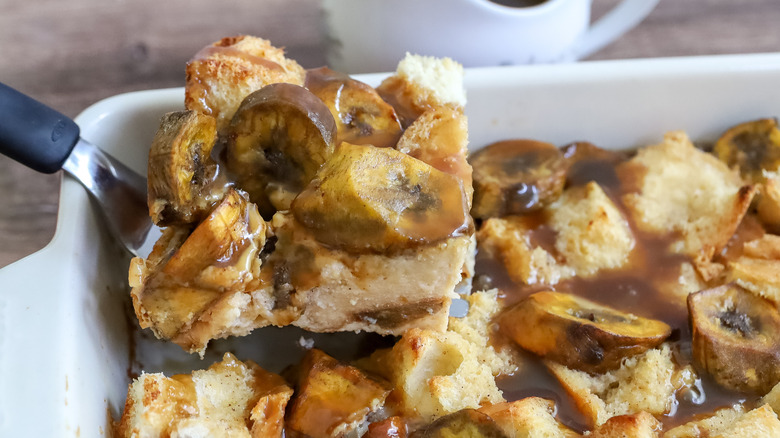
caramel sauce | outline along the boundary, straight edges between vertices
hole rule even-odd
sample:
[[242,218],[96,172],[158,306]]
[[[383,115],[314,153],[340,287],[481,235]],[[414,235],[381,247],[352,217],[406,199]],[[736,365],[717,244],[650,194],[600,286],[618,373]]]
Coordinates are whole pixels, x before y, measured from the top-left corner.
[[[625,194],[637,191],[641,173],[632,168],[630,172],[620,166],[627,156],[590,150],[573,159],[567,175],[567,186],[583,185],[596,180],[627,220],[637,243],[624,268],[601,272],[590,278],[576,277],[562,281],[555,285],[526,285],[513,283],[501,262],[478,252],[476,259],[475,290],[494,287],[499,289],[499,298],[504,308],[510,307],[531,294],[545,289],[571,293],[620,310],[663,321],[673,328],[672,334],[668,341],[672,343],[675,361],[682,366],[692,363],[691,338],[687,307],[682,299],[664,291],[663,284],[673,284],[680,275],[680,265],[693,262],[689,257],[671,252],[669,248],[680,237],[675,235],[659,235],[639,230],[621,200]],[[538,358],[529,353],[522,352],[524,360],[520,371],[514,375],[500,377],[497,382],[507,400],[515,400],[531,396],[539,396],[556,401],[558,421],[582,433],[587,423],[583,414],[579,412],[572,398]],[[709,415],[716,409],[744,402],[748,408],[757,402],[758,396],[740,393],[722,388],[702,370],[696,370],[699,376],[694,389],[678,395],[675,406],[669,414],[659,418],[666,429]],[[726,261],[741,255],[743,244],[763,235],[763,230],[755,218],[748,215],[720,257]],[[554,254],[555,232],[546,225],[544,215],[536,213],[525,217],[532,226],[530,234],[531,243]],[[497,348],[510,342],[498,334],[492,341]],[[576,151],[564,149],[564,156],[574,157]]]

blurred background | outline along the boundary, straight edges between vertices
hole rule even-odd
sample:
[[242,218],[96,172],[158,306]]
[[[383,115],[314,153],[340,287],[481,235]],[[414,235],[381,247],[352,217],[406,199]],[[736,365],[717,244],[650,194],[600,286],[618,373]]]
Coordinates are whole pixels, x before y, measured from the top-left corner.
[[[325,40],[319,0],[67,0],[0,0],[0,80],[72,117],[94,102],[119,93],[138,90],[184,86],[184,64],[201,47],[225,36],[240,34],[253,34],[270,40],[306,68],[325,65]],[[771,52],[780,51],[780,2],[776,0],[662,0],[653,12],[641,23],[618,40],[586,60]],[[53,237],[56,221],[60,174],[40,175],[0,155],[0,268],[42,248]],[[593,20],[597,19],[616,4],[619,0],[593,0]]]

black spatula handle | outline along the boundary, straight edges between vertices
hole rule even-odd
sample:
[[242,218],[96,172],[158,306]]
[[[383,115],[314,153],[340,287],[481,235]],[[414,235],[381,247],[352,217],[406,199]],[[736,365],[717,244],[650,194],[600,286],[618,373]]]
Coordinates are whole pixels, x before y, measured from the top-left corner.
[[53,109],[5,85],[0,82],[0,152],[9,157],[37,171],[45,173],[54,173],[60,169],[79,139],[79,128],[74,121]]

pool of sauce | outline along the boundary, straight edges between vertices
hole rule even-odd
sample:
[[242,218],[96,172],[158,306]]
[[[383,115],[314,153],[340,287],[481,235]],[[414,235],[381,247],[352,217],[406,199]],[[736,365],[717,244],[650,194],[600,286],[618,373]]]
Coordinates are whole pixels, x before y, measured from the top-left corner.
[[[669,252],[669,245],[680,237],[673,234],[659,235],[639,230],[622,201],[623,195],[637,191],[640,174],[621,172],[620,164],[629,156],[591,150],[576,158],[567,175],[567,187],[581,185],[596,180],[628,221],[637,242],[626,265],[620,269],[601,272],[590,278],[573,278],[564,280],[553,286],[519,284],[512,281],[501,262],[478,252],[476,259],[475,290],[493,287],[499,289],[499,298],[503,307],[512,306],[531,294],[543,290],[553,290],[575,294],[599,303],[638,315],[663,321],[673,328],[672,334],[668,341],[672,343],[675,360],[681,367],[691,363],[691,332],[689,326],[687,308],[684,303],[672,304],[669,296],[664,294],[657,286],[661,281],[674,281],[680,274],[680,264],[692,261],[689,257]],[[562,423],[579,432],[587,430],[588,421],[577,408],[572,398],[540,360],[530,353],[522,352],[522,370],[511,376],[500,376],[497,381],[507,400],[511,401],[531,396],[537,396],[554,400],[557,408],[556,416]],[[759,397],[727,390],[719,386],[702,370],[697,369],[698,379],[694,388],[677,394],[677,400],[670,413],[658,417],[666,429],[709,415],[718,408],[731,406],[736,403],[745,403],[748,408],[755,405]],[[755,219],[748,215],[728,245],[716,259],[729,260],[739,256],[744,242],[760,237],[763,231]],[[535,224],[529,236],[532,244],[543,248],[554,254],[555,231],[547,226],[543,212],[527,216],[526,224]],[[512,342],[498,335],[492,340],[497,347]],[[573,156],[574,152],[570,149],[563,154]]]

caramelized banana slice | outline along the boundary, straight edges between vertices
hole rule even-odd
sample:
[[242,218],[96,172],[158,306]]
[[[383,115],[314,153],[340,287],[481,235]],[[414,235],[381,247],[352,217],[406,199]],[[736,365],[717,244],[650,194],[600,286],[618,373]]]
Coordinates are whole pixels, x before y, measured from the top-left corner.
[[719,384],[730,389],[766,394],[780,379],[780,313],[769,301],[748,292],[733,284],[727,284],[716,288],[706,290],[689,295],[688,300],[689,317],[692,328],[692,352],[695,363],[712,375]]
[[546,358],[554,360],[574,369],[598,373],[619,367],[622,359],[639,354],[662,343],[671,334],[671,328],[661,321],[640,317],[610,308],[573,295],[551,291],[543,291],[531,295],[507,311],[501,318],[501,329],[523,348]]
[[217,299],[230,292],[250,290],[259,275],[261,261],[257,255],[265,244],[266,224],[261,218],[254,205],[247,202],[243,195],[231,188],[218,206],[188,235],[187,229],[168,228],[146,263],[146,274],[135,282],[131,293],[135,310],[142,328],[150,327],[158,338],[171,339],[193,352],[205,348],[206,339],[197,345],[182,345],[176,335],[184,335],[192,325]]
[[312,231],[316,239],[326,245],[354,252],[372,251],[382,253],[440,241],[449,237],[471,232],[471,221],[468,211],[468,204],[462,183],[457,177],[440,171],[423,162],[392,149],[342,143],[331,158],[322,167],[313,181],[292,203],[291,210],[296,220]]
[[507,436],[489,416],[481,412],[474,409],[465,409],[440,418],[429,425],[412,433],[410,438],[506,438]]
[[305,86],[327,105],[336,122],[338,133],[337,145],[344,141],[354,144],[365,145],[369,144],[379,147],[392,147],[396,144],[402,133],[401,125],[394,109],[380,97],[376,90],[365,83],[352,79],[347,75],[324,67],[307,71]]
[[491,217],[499,217],[515,214],[523,214],[538,210],[556,199],[563,189],[566,175],[566,165],[560,150],[551,144],[532,140],[509,140],[491,144],[475,153],[470,160],[473,170],[474,194],[474,205],[472,211],[474,217],[484,219]]
[[780,166],[780,132],[776,119],[761,119],[734,126],[724,133],[715,144],[713,152],[718,158],[732,167],[737,167],[744,178],[753,183],[760,183],[763,179],[763,170],[776,171]]
[[151,146],[148,163],[148,206],[153,222],[159,226],[182,225],[200,221],[224,193],[224,188],[218,189],[215,185],[211,185],[217,173],[217,165],[210,155],[216,140],[216,122],[213,117],[190,111],[181,111],[164,114]]
[[227,146],[227,168],[235,174],[239,186],[248,192],[252,201],[258,203],[264,216],[272,214],[274,210],[287,210],[293,198],[310,182],[318,168],[333,153],[336,124],[328,108],[320,99],[304,88],[293,84],[278,83],[266,86],[246,97],[238,109],[230,125],[230,135]]

